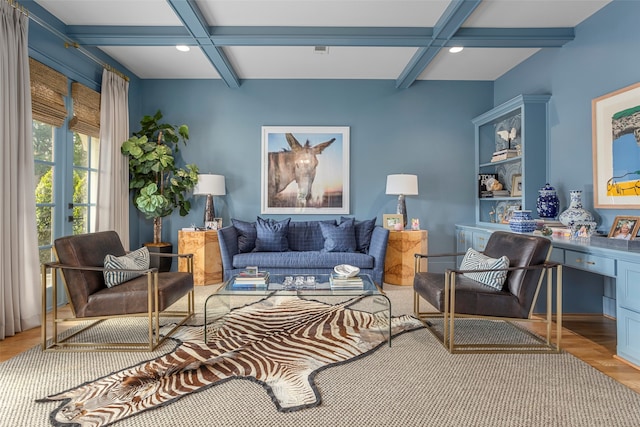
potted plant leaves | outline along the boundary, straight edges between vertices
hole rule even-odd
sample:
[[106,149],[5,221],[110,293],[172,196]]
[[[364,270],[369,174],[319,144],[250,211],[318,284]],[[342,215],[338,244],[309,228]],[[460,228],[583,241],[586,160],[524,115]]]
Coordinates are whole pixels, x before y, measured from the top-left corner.
[[[193,188],[197,182],[198,168],[193,164],[188,164],[183,167],[177,167],[176,156],[179,152],[180,144],[186,145],[189,135],[188,125],[183,124],[179,126],[161,122],[163,115],[159,109],[153,116],[144,116],[140,122],[141,130],[134,133],[132,137],[122,143],[121,152],[129,157],[130,189],[133,193],[133,201],[138,210],[143,213],[145,217],[153,220],[153,243],[144,244],[150,249],[170,247],[167,252],[171,252],[172,247],[170,243],[162,242],[162,218],[171,214],[178,208],[181,216],[187,215],[191,207],[190,201],[185,197]],[[156,251],[165,252],[166,250],[156,249]]]

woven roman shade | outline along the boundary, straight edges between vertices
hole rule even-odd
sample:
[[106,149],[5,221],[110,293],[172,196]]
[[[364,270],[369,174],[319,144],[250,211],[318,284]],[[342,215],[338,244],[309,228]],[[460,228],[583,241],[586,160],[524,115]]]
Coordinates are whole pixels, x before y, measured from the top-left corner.
[[68,87],[67,78],[62,74],[35,60],[30,57],[30,71],[32,103],[32,113],[33,119],[43,122],[56,127],[61,127],[67,115],[67,111],[65,107],[64,100],[68,93]]
[[97,92],[77,82],[73,82],[71,88],[73,104],[73,117],[69,123],[69,129],[75,132],[88,135],[95,138],[99,138],[100,128],[100,93]]

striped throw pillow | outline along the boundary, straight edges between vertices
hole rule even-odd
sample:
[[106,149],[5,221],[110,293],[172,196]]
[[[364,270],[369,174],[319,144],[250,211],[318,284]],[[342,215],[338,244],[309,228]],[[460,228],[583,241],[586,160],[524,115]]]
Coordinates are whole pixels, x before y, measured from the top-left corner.
[[[500,269],[509,268],[509,259],[505,256],[495,259],[480,253],[472,248],[469,248],[464,257],[460,266],[460,270]],[[463,273],[463,275],[481,283],[496,289],[502,290],[505,281],[507,276],[508,271],[487,271],[489,272],[467,273]]]
[[[105,269],[120,269],[145,270],[149,268],[150,262],[149,250],[145,247],[143,247],[120,257],[117,257],[109,254],[105,256],[104,265]],[[106,286],[110,288],[132,279],[141,275],[143,273],[132,272],[110,271],[104,271],[104,278]]]

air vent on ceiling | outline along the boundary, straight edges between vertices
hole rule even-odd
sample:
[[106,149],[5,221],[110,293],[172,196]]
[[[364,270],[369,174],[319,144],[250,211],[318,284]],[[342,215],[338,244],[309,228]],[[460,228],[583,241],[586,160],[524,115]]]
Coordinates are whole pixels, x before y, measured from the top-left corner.
[[314,46],[314,53],[319,54],[328,54],[329,52],[329,47],[327,46]]

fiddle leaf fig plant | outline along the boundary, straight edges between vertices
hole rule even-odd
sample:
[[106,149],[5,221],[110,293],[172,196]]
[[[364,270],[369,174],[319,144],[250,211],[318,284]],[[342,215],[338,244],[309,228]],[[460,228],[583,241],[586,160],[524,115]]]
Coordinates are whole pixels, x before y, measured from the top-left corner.
[[162,217],[169,216],[177,207],[181,216],[187,215],[191,207],[190,201],[185,197],[193,188],[197,182],[198,170],[197,166],[193,164],[187,164],[184,168],[176,167],[175,156],[179,151],[180,142],[185,145],[189,137],[189,131],[187,125],[177,126],[159,122],[163,116],[159,109],[154,116],[144,116],[140,123],[142,128],[121,145],[121,152],[129,157],[130,189],[134,194],[134,204],[146,217],[154,220],[154,243],[160,243],[161,237]]

